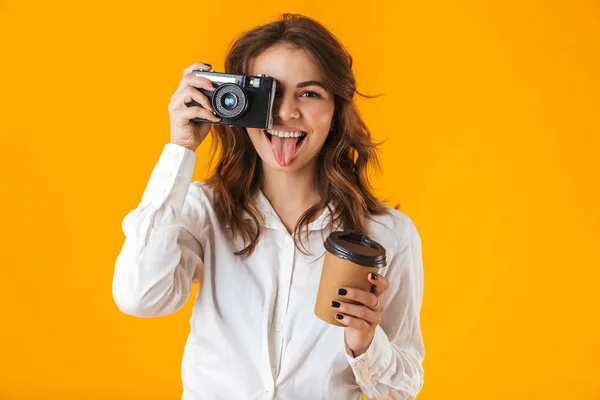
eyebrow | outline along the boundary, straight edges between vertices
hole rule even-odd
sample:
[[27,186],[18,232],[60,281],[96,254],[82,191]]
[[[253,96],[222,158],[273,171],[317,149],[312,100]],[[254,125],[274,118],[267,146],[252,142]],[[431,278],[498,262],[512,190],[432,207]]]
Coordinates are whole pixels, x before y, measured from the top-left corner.
[[326,90],[325,86],[322,82],[314,80],[309,81],[301,82],[297,84],[297,88],[301,88],[309,86],[318,86],[325,90]]

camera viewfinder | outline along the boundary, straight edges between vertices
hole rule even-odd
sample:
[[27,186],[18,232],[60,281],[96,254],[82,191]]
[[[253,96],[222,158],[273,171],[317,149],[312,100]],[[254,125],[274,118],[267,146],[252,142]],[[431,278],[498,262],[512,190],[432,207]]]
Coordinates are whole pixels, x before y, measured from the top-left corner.
[[250,77],[249,82],[249,86],[252,87],[260,87],[260,78]]

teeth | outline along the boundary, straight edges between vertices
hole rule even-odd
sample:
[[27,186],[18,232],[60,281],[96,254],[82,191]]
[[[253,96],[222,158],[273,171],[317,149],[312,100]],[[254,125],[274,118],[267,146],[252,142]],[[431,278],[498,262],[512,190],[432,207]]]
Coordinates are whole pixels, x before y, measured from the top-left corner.
[[281,137],[287,138],[292,137],[299,137],[307,135],[303,132],[297,132],[281,131],[268,129],[267,132],[272,135],[275,135]]

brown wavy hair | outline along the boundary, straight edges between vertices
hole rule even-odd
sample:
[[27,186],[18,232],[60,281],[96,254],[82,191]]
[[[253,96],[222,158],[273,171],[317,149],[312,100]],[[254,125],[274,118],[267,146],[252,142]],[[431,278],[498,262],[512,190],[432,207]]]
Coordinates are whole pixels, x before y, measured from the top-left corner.
[[[340,42],[324,26],[312,19],[298,14],[281,14],[278,20],[241,33],[231,44],[225,62],[225,73],[247,75],[251,60],[273,45],[284,44],[302,49],[310,55],[321,71],[326,88],[334,95],[335,103],[332,128],[318,156],[316,182],[321,200],[302,214],[295,226],[296,247],[304,246],[301,233],[330,203],[336,208],[329,223],[341,222],[343,229],[350,229],[366,233],[365,219],[370,214],[389,213],[385,204],[373,195],[368,176],[369,170],[382,171],[378,156],[378,146],[384,142],[374,142],[354,103],[354,94],[367,98],[378,97],[364,95],[357,90],[352,67],[352,58]],[[233,234],[240,234],[246,247],[234,253],[245,257],[252,254],[262,233],[263,217],[252,195],[259,188],[262,168],[261,160],[253,146],[245,128],[241,127],[214,124],[212,128],[214,138],[210,153],[210,164],[214,166],[206,182],[214,191],[217,211],[231,227]],[[250,216],[249,220],[244,218],[244,212]],[[218,152],[218,162],[213,163]]]

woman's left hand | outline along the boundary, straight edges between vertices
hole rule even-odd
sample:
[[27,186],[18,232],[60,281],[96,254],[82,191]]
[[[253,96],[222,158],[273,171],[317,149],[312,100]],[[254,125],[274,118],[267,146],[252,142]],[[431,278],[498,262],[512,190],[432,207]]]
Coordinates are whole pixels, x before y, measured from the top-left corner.
[[[373,339],[377,325],[380,323],[385,306],[380,297],[389,287],[389,282],[384,276],[377,274],[375,280],[369,272],[368,279],[374,286],[373,290],[370,292],[355,288],[344,287],[337,293],[349,300],[353,300],[362,304],[351,304],[343,301],[339,302],[339,307],[333,307],[337,302],[332,302],[331,307],[339,312],[336,317],[342,324],[346,325],[344,335],[347,346],[351,349],[355,358],[367,351]],[[344,295],[344,289],[347,293]]]

